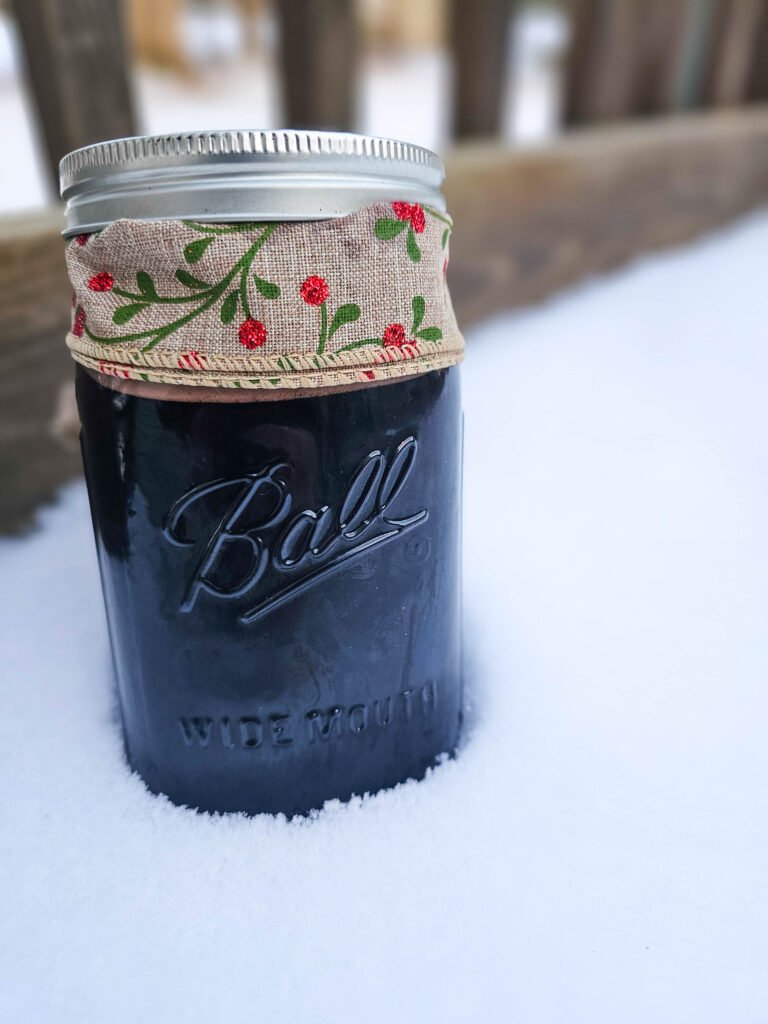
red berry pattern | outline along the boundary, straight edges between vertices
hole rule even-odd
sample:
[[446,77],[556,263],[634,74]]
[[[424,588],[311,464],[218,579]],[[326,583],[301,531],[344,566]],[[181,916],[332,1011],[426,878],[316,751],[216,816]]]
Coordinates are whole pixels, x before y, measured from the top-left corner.
[[114,284],[114,280],[111,273],[104,271],[96,274],[89,279],[88,283],[88,287],[91,291],[98,292],[106,292],[112,290]]
[[[259,350],[268,342],[268,316],[263,318],[261,301],[281,298],[281,284],[261,278],[254,270],[254,259],[279,224],[251,226],[260,231],[229,263],[197,271],[181,265],[174,276],[187,292],[180,295],[176,288],[168,293],[144,268],[127,280],[106,270],[97,270],[83,281],[90,293],[110,294],[125,303],[113,308],[111,300],[102,311],[117,325],[131,325],[119,333],[93,331],[97,318],[91,316],[73,294],[72,334],[78,338],[86,335],[92,342],[108,344],[120,342],[139,344],[143,353],[174,334],[208,309],[217,311],[223,325],[234,325],[240,345],[247,350]],[[313,358],[318,369],[327,364],[314,357],[333,357],[367,347],[375,350],[368,355],[373,363],[390,363],[421,355],[420,343],[442,341],[441,327],[423,325],[427,305],[423,295],[412,296],[410,320],[386,324],[378,337],[352,333],[349,328],[362,317],[358,303],[348,302],[335,306],[328,277],[313,272],[291,288],[292,295],[316,310],[320,328]],[[402,235],[406,242],[406,254],[413,263],[423,259],[416,239],[435,218],[449,225],[443,230],[443,249],[450,229],[450,220],[431,208],[403,200],[390,203],[391,215],[374,221],[375,236],[383,241]],[[231,237],[243,230],[243,226],[185,224],[200,235],[183,245],[183,259],[188,264],[200,263],[221,235]],[[207,354],[185,346],[183,340],[172,355],[179,369],[190,371],[209,371]],[[291,357],[279,354],[278,368],[295,370]],[[91,236],[85,233],[74,237],[76,246],[85,246]],[[444,252],[435,270],[445,273],[447,264]],[[356,284],[352,277],[338,288],[351,289]],[[340,344],[336,334],[343,328],[347,338]],[[142,315],[151,309],[153,314],[146,318]],[[279,342],[291,342],[281,336]],[[366,377],[372,372],[360,370]],[[88,260],[78,256],[87,266]]]
[[395,217],[380,217],[375,224],[375,233],[378,240],[389,241],[405,233],[407,257],[413,262],[420,262],[422,253],[415,236],[423,234],[426,228],[426,219],[427,213],[431,218],[444,222],[446,226],[442,232],[441,247],[445,250],[452,226],[450,219],[438,211],[420,204],[403,201],[395,201],[390,204]]
[[309,305],[314,306],[319,306],[326,302],[330,294],[330,290],[326,280],[318,275],[311,275],[301,284],[300,293],[303,301]]
[[418,233],[423,233],[426,223],[424,209],[419,203],[414,204],[404,201],[396,201],[391,204],[396,217],[401,221],[410,223],[414,231]]
[[404,326],[398,323],[393,323],[385,329],[382,340],[385,346],[400,347],[404,344],[406,338],[406,334]]
[[414,231],[419,234],[424,232],[426,224],[425,214],[423,208],[418,204],[414,204],[411,208],[410,221]]
[[249,317],[240,325],[238,333],[240,343],[247,349],[254,349],[263,346],[267,338],[267,330],[265,326],[262,322]]

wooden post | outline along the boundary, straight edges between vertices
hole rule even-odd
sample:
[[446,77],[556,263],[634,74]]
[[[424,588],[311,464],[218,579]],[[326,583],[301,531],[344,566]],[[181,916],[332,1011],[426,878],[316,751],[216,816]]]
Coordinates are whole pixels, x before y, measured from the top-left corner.
[[58,194],[58,162],[70,150],[101,140],[136,134],[132,100],[128,81],[120,0],[13,0],[12,4],[22,39],[27,72],[48,157],[49,178]]
[[450,38],[454,61],[453,122],[455,135],[460,138],[494,136],[500,131],[509,38],[510,16],[513,9],[512,0],[450,0]]
[[636,45],[633,73],[631,113],[642,115],[659,114],[672,108],[677,71],[683,50],[686,25],[686,0],[634,0]]
[[716,32],[720,0],[688,0],[687,5],[685,38],[674,91],[673,104],[676,109],[696,109],[705,105],[707,96],[707,85],[710,78],[710,70],[716,43]]
[[354,95],[357,43],[357,30],[353,0],[278,0],[276,7],[280,29],[280,71],[284,110],[288,127],[344,130],[352,128],[355,116]]
[[762,101],[768,100],[768,2],[762,6],[759,20],[755,33],[755,42],[752,63],[748,86],[748,96],[749,100]]
[[590,121],[591,115],[591,83],[596,47],[597,30],[602,7],[601,0],[569,0],[567,7],[569,21],[570,37],[566,61],[563,109],[563,119],[566,125],[573,126]]
[[756,53],[757,37],[761,19],[768,4],[765,0],[732,0],[721,5],[715,32],[716,44],[707,89],[709,102],[717,106],[740,105],[748,99],[750,78]]
[[[71,318],[71,290],[64,264],[62,239],[63,217],[60,209],[52,207],[34,213],[0,218],[0,481],[0,530],[25,527],[37,506],[51,499],[63,482],[82,472],[77,445],[76,416],[61,416],[66,409],[72,377],[72,362],[63,340]],[[62,433],[60,420],[69,419],[69,427]]]
[[570,52],[567,65],[565,115],[566,123],[571,125],[622,118],[633,112],[635,75],[639,32],[639,5],[637,0],[572,0],[570,5],[572,34]]

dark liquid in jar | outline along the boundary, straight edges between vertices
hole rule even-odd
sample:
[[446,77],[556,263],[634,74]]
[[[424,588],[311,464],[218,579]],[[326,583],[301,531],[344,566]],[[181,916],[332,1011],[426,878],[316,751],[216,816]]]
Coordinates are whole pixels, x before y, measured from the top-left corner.
[[167,794],[174,802],[209,811],[304,813],[333,798],[345,799],[418,777],[457,744],[461,712],[460,531],[461,416],[458,368],[434,372],[405,381],[327,396],[240,403],[193,403],[156,400],[113,392],[76,367],[84,457],[129,762],[153,791]]

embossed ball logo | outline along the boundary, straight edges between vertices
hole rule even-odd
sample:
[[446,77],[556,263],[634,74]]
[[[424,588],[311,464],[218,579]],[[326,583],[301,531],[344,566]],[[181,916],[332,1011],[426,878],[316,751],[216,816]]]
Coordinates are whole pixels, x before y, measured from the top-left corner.
[[[223,600],[256,599],[239,617],[242,623],[251,623],[308,590],[337,569],[351,565],[376,548],[415,529],[429,518],[426,508],[408,515],[394,515],[391,509],[402,492],[413,469],[418,449],[416,437],[407,437],[388,456],[378,450],[368,453],[351,476],[336,510],[328,505],[296,511],[290,484],[293,466],[286,460],[274,462],[256,471],[233,478],[214,480],[191,489],[170,507],[163,526],[164,536],[173,546],[203,551],[191,573],[180,602],[180,611],[189,613],[202,593]],[[222,507],[225,511],[204,536],[187,536],[187,522],[196,511]],[[239,576],[223,585],[218,571],[232,549],[238,549]]]

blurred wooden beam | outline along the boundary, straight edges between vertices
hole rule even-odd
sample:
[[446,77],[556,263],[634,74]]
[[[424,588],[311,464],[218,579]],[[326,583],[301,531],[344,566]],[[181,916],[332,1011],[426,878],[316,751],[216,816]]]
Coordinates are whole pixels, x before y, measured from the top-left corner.
[[566,123],[572,126],[663,112],[672,107],[676,74],[686,22],[686,0],[570,0],[571,40],[567,59],[564,114]]
[[720,4],[715,32],[715,51],[708,84],[708,100],[714,106],[734,106],[746,102],[749,97],[750,78],[756,53],[757,37],[761,19],[768,6],[768,0],[731,0]]
[[277,0],[276,5],[280,31],[280,76],[286,127],[347,130],[353,127],[355,116],[354,102],[356,77],[357,29],[354,0]]
[[451,48],[454,61],[453,124],[455,136],[461,138],[497,136],[500,132],[509,45],[510,18],[514,7],[513,0],[450,0],[450,30]]
[[748,93],[748,99],[761,101],[768,100],[768,4],[764,4],[762,8],[755,33],[755,44],[753,54],[752,66],[749,78]]
[[711,79],[711,67],[717,51],[717,33],[721,4],[732,0],[687,0],[686,22],[684,39],[674,92],[674,107],[679,110],[692,110],[705,107],[708,96],[708,84]]
[[595,57],[597,36],[594,29],[602,7],[602,0],[568,0],[566,8],[568,14],[569,32],[569,41],[565,64],[563,111],[563,118],[566,126],[574,126],[587,122],[591,119],[591,83],[593,63]]
[[633,66],[631,113],[644,116],[666,112],[672,108],[677,71],[682,53],[686,28],[687,0],[634,0],[636,43]]
[[26,70],[48,159],[49,178],[56,194],[58,190],[58,161],[70,150],[104,139],[136,134],[134,111],[128,79],[120,0],[12,0],[12,8],[17,20],[23,45]]
[[71,317],[70,288],[64,265],[61,210],[55,207],[29,216],[0,218],[0,480],[0,529],[7,531],[25,527],[38,507],[51,499],[61,485],[81,472],[72,388],[72,362],[63,340]]
[[631,110],[634,61],[634,51],[636,43],[636,12],[633,0],[571,0],[569,7],[571,22],[571,42],[566,64],[565,119],[567,125],[574,126],[596,121],[617,119],[626,115]]
[[535,302],[588,276],[610,270],[642,254],[680,244],[768,202],[768,108],[747,108],[740,112],[680,116],[568,133],[554,144],[540,150],[512,152],[492,145],[464,145],[448,156],[445,194],[456,226],[452,237],[449,282],[459,321],[465,325],[506,309]]

